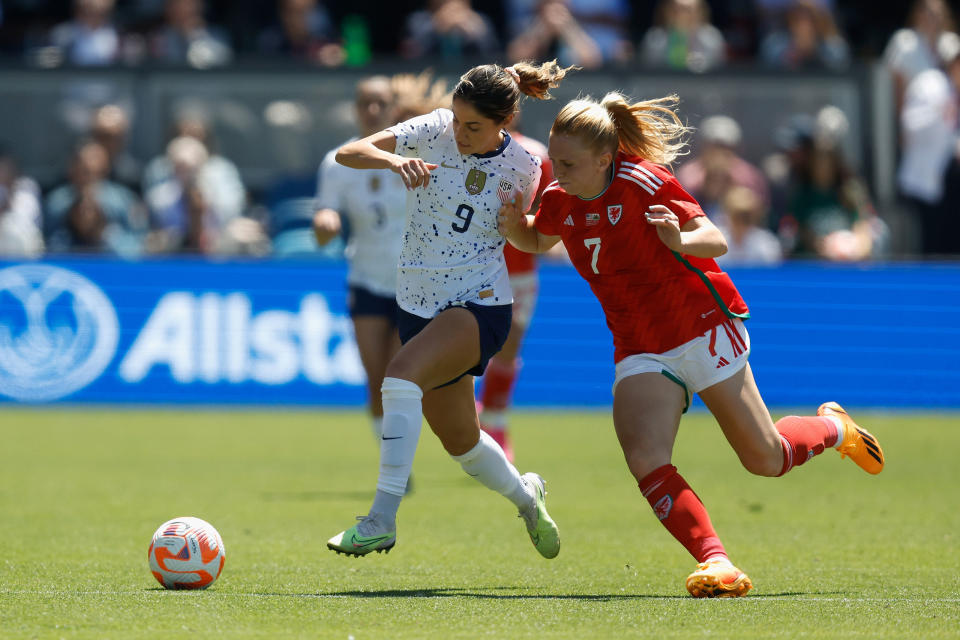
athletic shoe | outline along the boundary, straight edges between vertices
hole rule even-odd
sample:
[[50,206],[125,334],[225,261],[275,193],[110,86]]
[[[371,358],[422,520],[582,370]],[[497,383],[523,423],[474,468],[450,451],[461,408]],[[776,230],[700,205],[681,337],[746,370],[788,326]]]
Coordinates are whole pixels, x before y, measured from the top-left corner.
[[481,423],[481,428],[489,434],[494,439],[504,452],[505,456],[511,464],[514,462],[514,454],[506,428],[498,428],[490,427]]
[[844,423],[844,437],[841,444],[837,448],[843,458],[850,457],[856,464],[869,473],[878,475],[884,468],[884,455],[880,446],[875,437],[855,423],[841,406],[835,402],[828,402],[821,405],[817,411],[817,416],[833,416],[838,418]]
[[357,516],[358,524],[336,535],[327,542],[328,549],[351,556],[360,557],[374,551],[378,553],[388,552],[394,547],[396,540],[396,531],[386,531],[374,517],[368,516]]
[[547,512],[545,505],[545,482],[538,474],[530,472],[522,475],[522,479],[533,492],[534,504],[530,509],[520,511],[518,516],[523,518],[530,538],[539,553],[544,557],[550,559],[558,555],[560,548],[560,541],[558,528]]
[[729,560],[724,558],[713,558],[697,565],[697,570],[686,579],[686,588],[691,595],[698,598],[709,597],[742,597],[752,588],[752,583],[748,576],[731,564]]

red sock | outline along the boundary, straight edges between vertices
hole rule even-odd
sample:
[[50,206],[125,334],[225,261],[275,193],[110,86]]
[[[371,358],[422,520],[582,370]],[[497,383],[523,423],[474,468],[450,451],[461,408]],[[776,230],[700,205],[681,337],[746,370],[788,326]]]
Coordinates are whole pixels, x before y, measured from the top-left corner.
[[511,400],[512,391],[516,378],[518,367],[515,363],[505,364],[496,359],[490,359],[483,377],[483,387],[481,401],[483,408],[492,411],[502,411],[508,408]]
[[703,503],[677,471],[673,465],[664,465],[644,477],[639,484],[640,489],[652,507],[656,515],[669,532],[682,544],[699,563],[716,556],[726,557],[725,549],[716,534]]
[[787,416],[777,421],[775,425],[780,434],[784,457],[783,466],[779,475],[783,475],[792,468],[803,464],[812,457],[821,453],[827,448],[834,445],[838,437],[838,430],[833,421],[826,417],[814,416],[803,417],[797,416]]

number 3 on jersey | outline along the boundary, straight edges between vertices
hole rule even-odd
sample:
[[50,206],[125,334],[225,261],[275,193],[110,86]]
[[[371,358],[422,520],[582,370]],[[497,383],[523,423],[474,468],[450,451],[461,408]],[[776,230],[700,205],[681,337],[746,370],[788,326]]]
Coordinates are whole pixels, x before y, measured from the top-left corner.
[[591,267],[595,274],[599,274],[598,266],[598,262],[601,245],[601,238],[597,237],[593,238],[588,238],[584,239],[584,244],[586,248],[592,250]]

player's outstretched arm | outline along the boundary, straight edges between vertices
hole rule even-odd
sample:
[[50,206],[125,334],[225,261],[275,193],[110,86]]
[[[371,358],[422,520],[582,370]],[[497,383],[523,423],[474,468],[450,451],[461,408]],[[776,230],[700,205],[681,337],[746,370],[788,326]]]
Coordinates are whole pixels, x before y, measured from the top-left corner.
[[529,253],[544,253],[552,247],[560,240],[560,236],[550,236],[540,233],[534,225],[534,217],[522,213],[522,194],[516,192],[512,198],[504,202],[499,211],[498,220],[498,228],[501,234],[516,248]]
[[420,158],[409,158],[395,154],[396,138],[392,132],[384,130],[365,138],[347,143],[338,149],[335,158],[338,163],[354,169],[389,169],[399,174],[407,188],[411,189],[421,186],[426,187],[429,182],[431,170],[436,169],[438,165],[426,162]]

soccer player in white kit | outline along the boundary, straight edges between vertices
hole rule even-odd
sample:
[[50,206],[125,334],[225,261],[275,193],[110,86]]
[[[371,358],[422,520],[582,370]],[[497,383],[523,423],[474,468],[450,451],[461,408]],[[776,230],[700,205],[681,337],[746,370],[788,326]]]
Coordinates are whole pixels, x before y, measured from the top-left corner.
[[446,450],[470,476],[509,499],[518,509],[538,553],[550,559],[559,553],[559,531],[545,509],[543,480],[535,473],[520,474],[491,437],[480,430],[474,398],[473,375],[481,375],[488,360],[504,343],[510,328],[512,298],[497,221],[501,204],[518,193],[529,207],[540,176],[539,160],[520,147],[504,129],[516,112],[523,93],[543,100],[567,73],[553,61],[537,66],[521,62],[505,69],[497,65],[478,65],[463,75],[454,90],[451,109],[439,109],[339,148],[336,161],[354,169],[389,169],[399,175],[408,189],[407,216],[397,281],[400,338],[404,344],[388,365],[382,387],[384,417],[377,491],[370,510],[358,523],[327,541],[330,550],[356,556],[391,550],[396,541],[396,514],[405,491],[421,429],[423,415]]
[[[397,325],[396,281],[403,229],[406,216],[406,189],[400,176],[388,170],[359,172],[338,164],[335,159],[336,149],[324,156],[318,172],[317,209],[313,219],[313,229],[319,245],[325,245],[341,233],[343,216],[349,222],[350,235],[345,254],[349,265],[347,279],[349,290],[348,307],[361,360],[367,376],[369,409],[373,431],[378,441],[381,437],[383,413],[380,390],[387,364],[400,347]],[[361,137],[366,137],[384,129],[395,122],[395,94],[389,77],[373,76],[358,82],[354,104]]]

